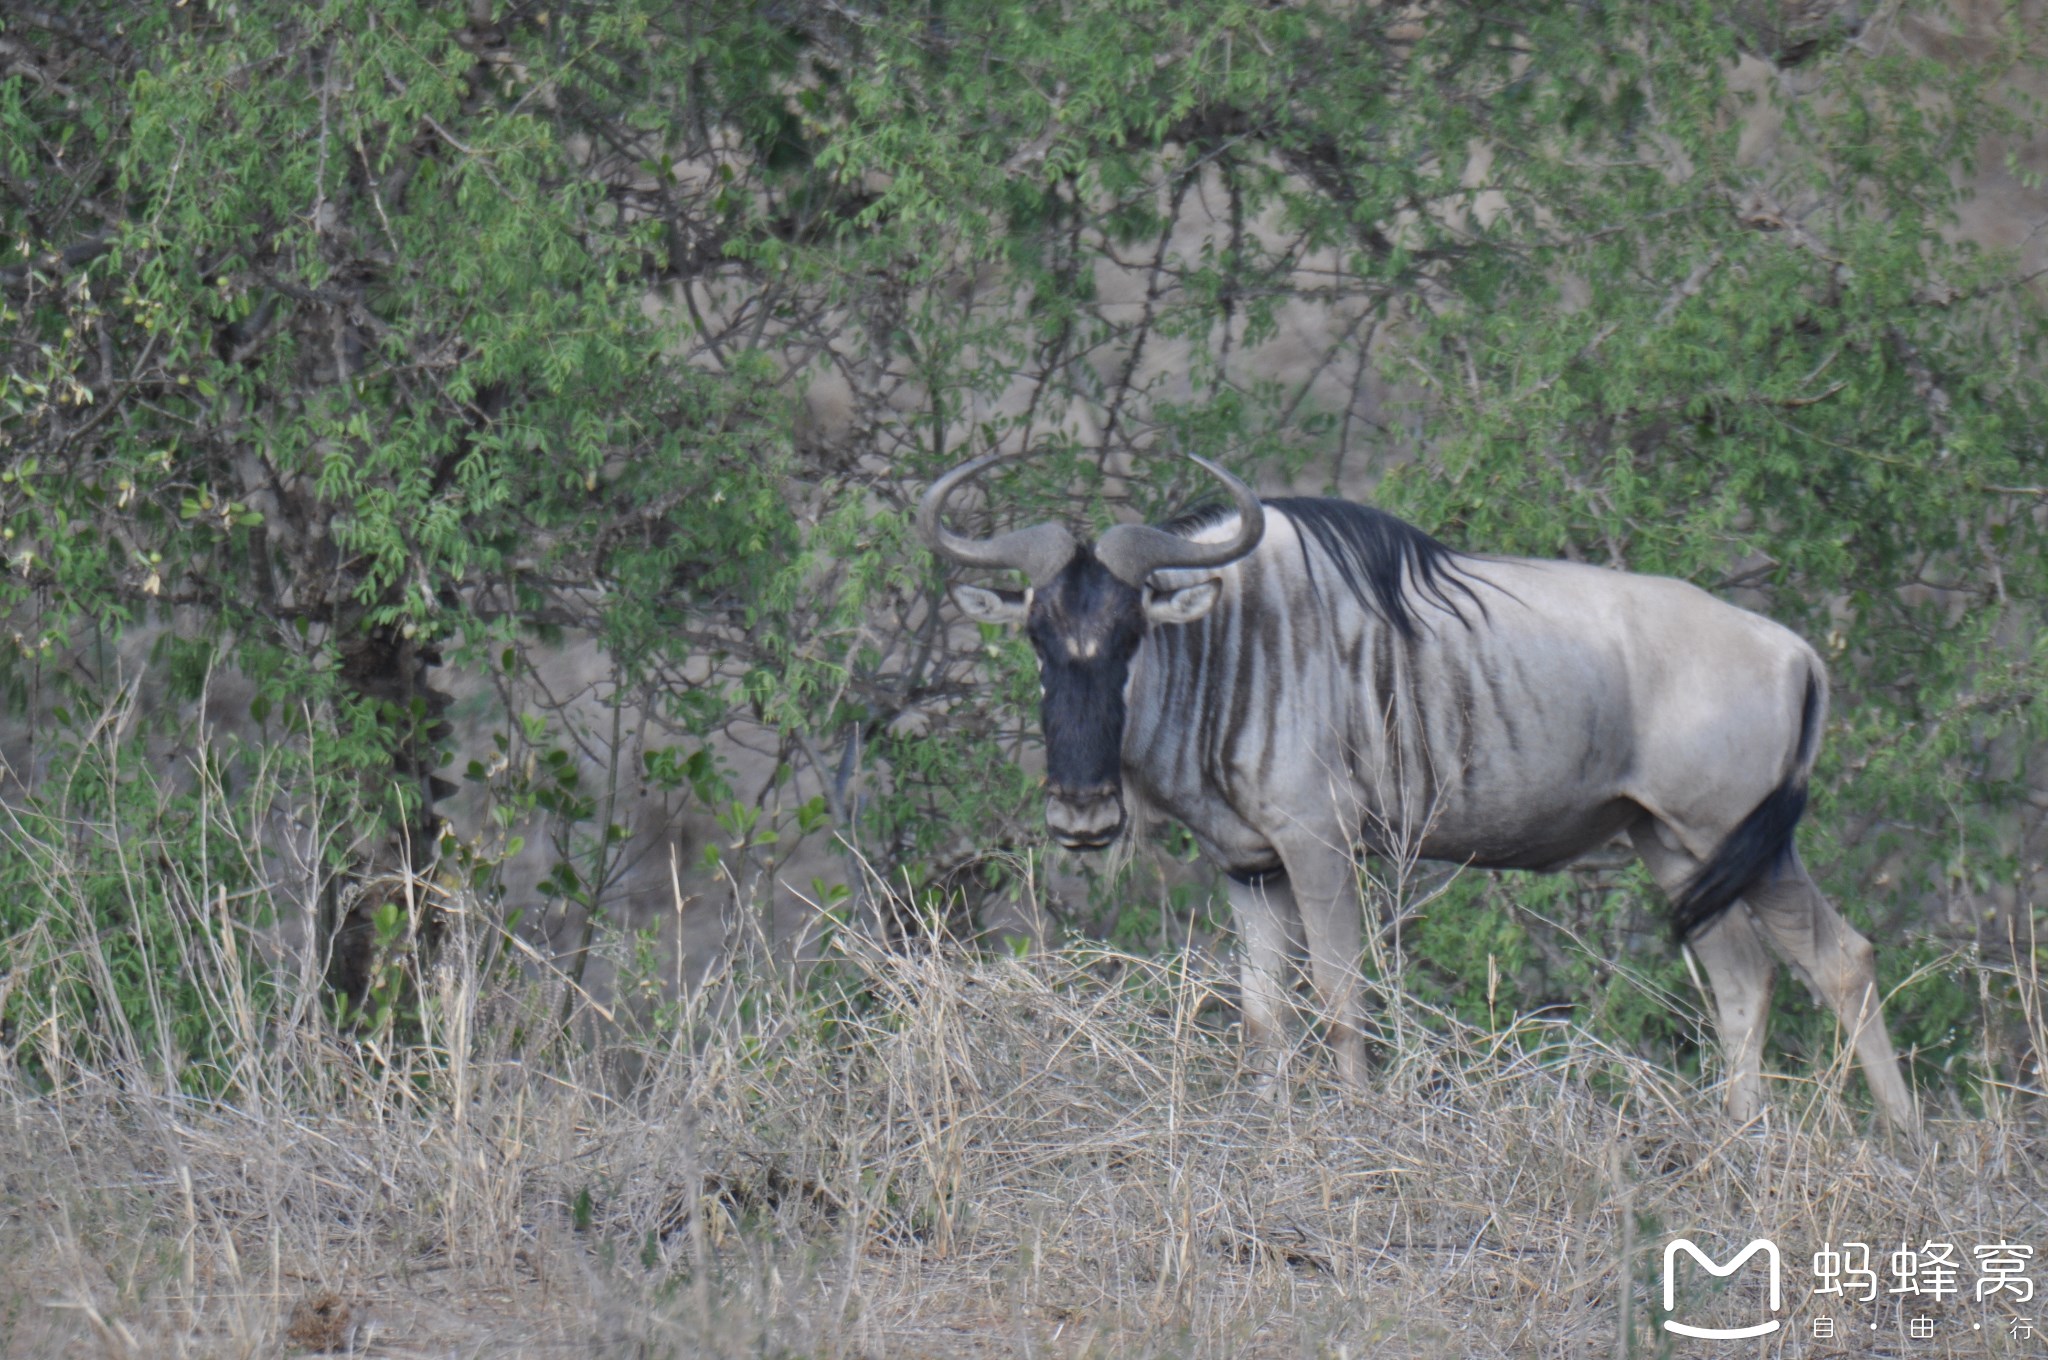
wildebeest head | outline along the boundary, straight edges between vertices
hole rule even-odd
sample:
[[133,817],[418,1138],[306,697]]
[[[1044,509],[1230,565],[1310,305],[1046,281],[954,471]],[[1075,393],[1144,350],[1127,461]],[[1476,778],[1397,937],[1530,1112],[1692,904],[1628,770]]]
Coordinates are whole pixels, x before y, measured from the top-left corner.
[[1001,459],[994,455],[963,463],[934,482],[918,507],[918,528],[935,553],[962,566],[1021,570],[1031,584],[1022,592],[957,585],[951,593],[964,612],[982,622],[1023,624],[1039,658],[1042,690],[1041,718],[1046,746],[1048,829],[1068,849],[1095,849],[1110,845],[1125,824],[1120,758],[1129,667],[1150,626],[1184,624],[1206,615],[1221,591],[1215,577],[1174,589],[1155,588],[1149,579],[1158,571],[1224,567],[1254,550],[1264,533],[1264,515],[1259,499],[1246,485],[1206,460],[1193,459],[1226,484],[1238,514],[1238,532],[1225,542],[1198,542],[1145,525],[1111,527],[1094,545],[1081,544],[1062,524],[1045,523],[978,541],[946,530],[940,517],[953,490]]

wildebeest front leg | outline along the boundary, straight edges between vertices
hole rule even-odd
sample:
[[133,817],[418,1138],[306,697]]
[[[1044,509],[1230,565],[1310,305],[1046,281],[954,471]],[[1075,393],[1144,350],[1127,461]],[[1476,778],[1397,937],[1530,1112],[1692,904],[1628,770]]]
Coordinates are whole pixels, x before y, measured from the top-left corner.
[[1285,875],[1267,874],[1251,881],[1227,880],[1227,892],[1239,941],[1240,1008],[1247,1058],[1257,1074],[1261,1093],[1277,1096],[1283,1088],[1290,1048],[1286,1020],[1296,906]]
[[1312,839],[1303,844],[1280,847],[1305,936],[1318,1008],[1341,1080],[1355,1089],[1364,1088],[1367,1076],[1360,969],[1362,941],[1362,909],[1356,867],[1349,853]]
[[1796,858],[1785,871],[1752,888],[1746,896],[1771,937],[1834,1012],[1849,1036],[1881,1116],[1893,1127],[1910,1134],[1918,1131],[1918,1115],[1902,1075],[1881,1009],[1872,946],[1828,903]]

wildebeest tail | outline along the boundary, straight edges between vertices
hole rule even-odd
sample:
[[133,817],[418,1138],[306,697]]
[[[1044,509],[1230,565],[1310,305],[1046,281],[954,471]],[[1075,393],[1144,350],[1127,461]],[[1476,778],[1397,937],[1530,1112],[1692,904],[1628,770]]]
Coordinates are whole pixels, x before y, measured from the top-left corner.
[[1706,927],[1761,879],[1780,870],[1794,855],[1794,833],[1808,801],[1808,778],[1824,710],[1819,678],[1809,675],[1803,703],[1801,730],[1796,759],[1785,777],[1733,830],[1682,891],[1674,904],[1674,929],[1681,943]]

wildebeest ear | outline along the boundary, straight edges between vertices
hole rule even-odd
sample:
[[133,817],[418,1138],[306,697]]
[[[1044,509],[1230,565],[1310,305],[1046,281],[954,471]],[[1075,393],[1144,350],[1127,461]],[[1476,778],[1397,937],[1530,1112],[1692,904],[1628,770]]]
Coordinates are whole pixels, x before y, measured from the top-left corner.
[[993,624],[1020,624],[1027,616],[1030,591],[992,590],[965,584],[956,584],[950,588],[953,599],[965,614],[976,621]]
[[1216,603],[1220,593],[1220,584],[1216,579],[1170,591],[1148,592],[1145,608],[1148,619],[1154,624],[1171,625],[1192,622],[1206,615]]

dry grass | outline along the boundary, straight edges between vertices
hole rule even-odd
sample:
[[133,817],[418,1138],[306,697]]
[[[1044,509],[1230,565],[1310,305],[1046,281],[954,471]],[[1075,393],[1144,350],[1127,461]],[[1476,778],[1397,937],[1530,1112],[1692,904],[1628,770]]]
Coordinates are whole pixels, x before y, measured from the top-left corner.
[[[893,955],[851,944],[801,987],[744,965],[705,986],[652,1036],[632,1043],[583,1014],[566,1038],[549,984],[480,973],[490,942],[459,913],[411,1043],[336,1036],[291,988],[267,1000],[233,949],[194,949],[227,1033],[232,1096],[203,1102],[176,1093],[141,1055],[20,1035],[0,1067],[0,1351],[9,1356],[250,1356],[325,1350],[387,1356],[1604,1356],[1727,1353],[1654,1332],[1662,1243],[1684,1232],[1717,1253],[1767,1233],[1786,1249],[1792,1328],[1741,1354],[2037,1354],[1968,1328],[2011,1311],[1950,1302],[1937,1340],[1907,1341],[1893,1306],[1838,1309],[1861,1329],[1841,1344],[1806,1341],[1810,1252],[1823,1240],[1994,1242],[2048,1243],[2040,1114],[2016,1101],[1989,1119],[1941,1124],[1931,1155],[1867,1139],[1834,1071],[1777,1084],[1772,1128],[1732,1130],[1703,1091],[1557,1023],[1472,1032],[1383,990],[1382,1070],[1369,1093],[1338,1093],[1311,1053],[1285,1101],[1258,1100],[1238,1066],[1225,979],[1204,956],[1150,960],[1079,947],[1027,959],[983,957],[941,944]],[[62,1080],[33,1084],[19,1063],[32,1053]]]

